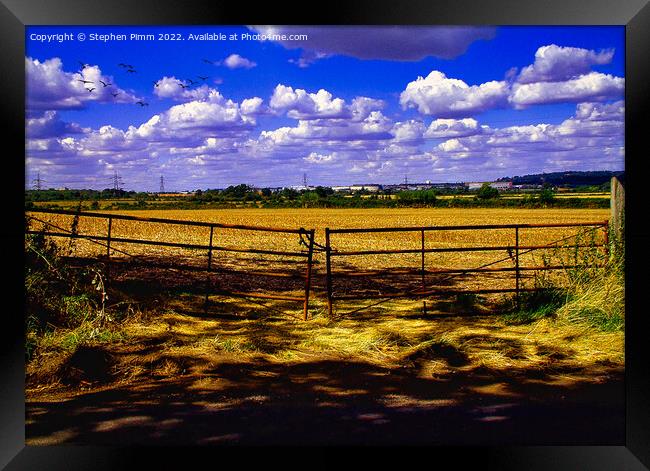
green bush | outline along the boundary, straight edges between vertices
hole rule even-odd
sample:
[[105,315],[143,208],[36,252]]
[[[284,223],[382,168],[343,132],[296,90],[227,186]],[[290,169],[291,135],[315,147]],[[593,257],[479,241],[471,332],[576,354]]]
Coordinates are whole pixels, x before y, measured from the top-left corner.
[[488,200],[500,197],[499,196],[499,191],[495,188],[494,188],[488,183],[483,183],[483,184],[476,194],[476,198],[480,200]]
[[[107,298],[102,265],[91,265],[83,269],[70,269],[62,255],[63,249],[58,247],[41,233],[25,234],[25,356],[27,361],[32,360],[40,345],[46,345],[56,331],[67,332],[58,345],[76,345],[74,338],[86,341],[93,340],[100,341],[106,336],[111,337],[113,331],[109,323],[113,319],[106,309]],[[25,225],[29,228],[29,219]]]
[[596,236],[595,230],[591,230],[575,238],[575,246],[569,253],[557,250],[542,260],[545,265],[560,264],[564,266],[561,281],[551,279],[547,272],[539,272],[535,278],[535,284],[540,291],[520,293],[518,307],[514,298],[508,301],[509,305],[503,318],[508,323],[529,323],[545,317],[552,317],[561,322],[578,323],[604,331],[612,331],[623,330],[625,325],[625,293],[624,252],[621,241],[613,242],[610,235],[609,253],[604,253],[599,247],[579,247],[579,245],[594,245]]

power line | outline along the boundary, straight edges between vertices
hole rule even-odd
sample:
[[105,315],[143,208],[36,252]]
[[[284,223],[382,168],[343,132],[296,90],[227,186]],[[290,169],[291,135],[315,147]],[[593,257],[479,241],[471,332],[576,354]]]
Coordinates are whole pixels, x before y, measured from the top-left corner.
[[122,190],[123,186],[123,182],[121,176],[119,176],[117,170],[114,171],[114,176],[112,177],[113,187],[114,190]]
[[165,192],[164,185],[164,177],[162,174],[160,177],[160,193],[164,193]]
[[37,178],[33,180],[32,179],[33,187],[33,188],[39,191],[42,190],[42,183],[44,183],[46,181],[40,178],[40,172],[37,173]]

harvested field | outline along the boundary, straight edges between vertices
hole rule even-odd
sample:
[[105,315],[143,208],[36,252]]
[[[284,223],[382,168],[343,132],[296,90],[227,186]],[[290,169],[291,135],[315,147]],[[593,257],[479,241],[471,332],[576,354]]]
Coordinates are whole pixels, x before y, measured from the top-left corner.
[[[26,381],[27,443],[31,445],[66,444],[485,444],[576,444],[621,443],[624,437],[624,332],[602,332],[564,317],[515,323],[499,315],[498,306],[485,297],[468,300],[440,296],[427,301],[426,313],[417,302],[392,300],[350,315],[363,302],[339,301],[333,318],[326,315],[323,252],[316,252],[316,276],[308,323],[299,319],[300,307],[294,302],[210,296],[209,307],[204,300],[205,273],[174,269],[175,262],[206,264],[206,251],[180,251],[124,244],[111,246],[144,254],[137,269],[116,251],[111,269],[110,304],[131,306],[127,318],[96,336],[90,328],[60,329],[39,340],[36,359],[28,364]],[[405,210],[237,210],[125,212],[132,215],[221,223],[317,229],[316,242],[324,243],[323,228],[481,224],[591,222],[607,219],[608,210]],[[284,257],[268,262],[269,256],[216,253],[214,265],[235,267],[249,274],[212,274],[214,286],[247,291],[299,293],[304,281],[251,275],[252,271],[277,273],[288,266]],[[116,236],[205,244],[208,229],[114,220]],[[420,247],[420,233],[334,234],[333,246],[339,250]],[[214,240],[216,245],[301,251],[296,234],[269,234],[223,229]],[[437,247],[512,244],[512,230],[427,233],[427,243]],[[418,267],[420,254],[347,257],[334,270]],[[399,288],[410,279],[394,277],[384,280],[337,279],[336,294],[360,289],[367,293]],[[452,253],[427,254],[428,268],[477,264],[493,259],[495,254],[463,256]],[[570,228],[522,231],[520,244],[544,244],[566,236]],[[70,248],[70,255],[101,254],[106,249],[78,239]],[[101,234],[107,221],[80,218],[78,232]],[[39,214],[56,225],[69,228],[72,217]],[[494,286],[512,281],[485,274],[483,282]],[[471,279],[463,278],[456,284],[471,287]],[[153,261],[169,263],[168,269],[155,267]],[[288,268],[304,275],[296,263]]]
[[[301,228],[316,228],[316,243],[324,244],[324,229],[429,226],[567,223],[603,221],[609,217],[609,210],[593,209],[497,209],[350,209],[214,210],[121,211],[105,213],[228,224],[242,224],[294,229]],[[478,276],[466,274],[462,277],[436,274],[439,270],[488,268],[513,270],[514,264],[513,251],[505,249],[497,251],[447,252],[426,253],[427,286],[438,286],[457,289],[462,281],[463,289],[514,288],[514,271],[483,273]],[[333,258],[332,268],[335,273],[389,269],[393,272],[378,277],[339,280],[334,288],[334,295],[348,294],[352,288],[360,288],[364,293],[372,295],[395,292],[412,283],[421,263],[421,253],[375,254]],[[287,272],[297,278],[283,285],[285,294],[298,297],[302,286],[299,277],[304,276],[305,259],[300,257],[226,252],[216,249],[212,253],[211,266],[217,269],[244,271],[255,270],[268,273]],[[209,241],[210,228],[121,220],[112,220],[112,237],[143,239],[164,242],[176,242],[206,246]],[[218,247],[245,249],[249,248],[289,252],[307,252],[298,235],[216,228],[212,244]],[[425,232],[424,247],[440,249],[458,247],[515,246],[515,230],[510,228]],[[344,251],[420,249],[422,243],[420,231],[390,233],[332,234],[333,251]],[[543,246],[558,241],[569,246],[577,241],[572,236],[580,232],[579,243],[602,243],[604,230],[579,227],[523,228],[519,230],[519,246]],[[115,258],[129,259],[124,254],[164,258],[172,265],[181,262],[205,268],[208,250],[147,246],[115,242],[111,246]],[[582,255],[566,249],[521,250],[519,262],[521,267],[536,267],[544,265],[564,266],[584,262]],[[77,230],[81,234],[107,235],[107,219],[80,217]],[[71,246],[71,255],[99,255],[105,253],[105,247],[85,240],[77,240]],[[317,250],[314,255],[315,290],[324,289],[325,253]],[[73,215],[37,214],[38,218],[69,230],[73,222]],[[522,287],[534,287],[536,272],[523,270],[520,282]],[[231,289],[243,280],[224,275],[221,283]],[[261,278],[256,283],[261,292],[271,282]],[[560,273],[549,273],[548,278],[556,280]],[[70,241],[59,239],[64,246]]]

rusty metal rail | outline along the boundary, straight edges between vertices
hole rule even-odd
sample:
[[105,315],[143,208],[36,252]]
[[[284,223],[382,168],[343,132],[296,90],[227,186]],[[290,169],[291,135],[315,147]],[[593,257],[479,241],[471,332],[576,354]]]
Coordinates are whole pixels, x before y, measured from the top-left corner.
[[89,212],[85,211],[81,212],[72,210],[44,209],[31,209],[25,212],[32,213],[46,213],[99,218],[107,218],[110,220],[125,220],[168,224],[189,226],[206,227],[247,230],[254,231],[304,234],[306,235],[309,231],[303,228],[295,229],[247,225],[238,225],[208,222],[182,220],[159,218],[149,218],[138,216]]
[[[295,229],[143,217],[127,215],[65,210],[42,209],[27,211],[28,217],[45,225],[43,230],[26,229],[26,233],[73,239],[85,239],[106,248],[105,260],[112,263],[111,253],[115,252],[127,255],[137,262],[139,257],[116,248],[110,244],[125,244],[180,248],[206,252],[207,264],[177,264],[170,266],[145,260],[145,266],[207,272],[205,300],[207,307],[209,294],[215,294],[243,298],[281,300],[302,303],[303,319],[307,320],[314,275],[314,252],[325,252],[325,285],[328,313],[332,315],[334,302],[338,300],[422,298],[445,294],[515,293],[518,302],[520,293],[537,289],[522,287],[522,272],[558,270],[583,267],[587,265],[561,265],[521,266],[520,256],[535,250],[598,247],[608,247],[608,221],[540,224],[504,224],[443,226],[325,229],[325,245],[315,242],[315,229]],[[209,228],[208,243],[187,243],[114,236],[114,220],[124,220],[145,223],[167,224]],[[300,297],[274,293],[246,292],[208,287],[211,274],[240,274],[304,280],[304,295]],[[262,248],[223,246],[214,244],[218,229],[297,234],[302,247],[301,251],[285,251]],[[338,250],[332,246],[332,236],[341,234],[388,233],[407,232],[419,233],[418,247],[398,249]],[[429,231],[514,230],[514,244],[449,247],[427,247],[425,236]],[[396,254],[420,254],[420,267],[411,269],[350,270],[333,270],[331,261],[349,256],[382,255],[390,256]],[[295,270],[266,272],[257,267],[244,270],[237,270],[214,264],[214,252],[224,252],[287,257],[284,264],[295,263],[304,268],[304,272]],[[334,295],[334,278],[360,280],[365,277],[388,277],[392,276],[418,277],[411,284],[411,289],[388,293],[350,293]],[[521,245],[520,240],[521,229],[566,228],[604,228],[604,243],[567,243],[571,239],[576,239],[577,233],[543,245]],[[432,269],[426,267],[426,255],[434,253],[493,252],[507,251],[509,256],[480,265],[464,268],[448,268]],[[501,272],[514,274],[514,286],[510,288],[495,288],[464,290],[441,288],[439,283],[471,273],[484,274]],[[105,234],[81,234],[29,215],[31,213],[57,214],[85,218],[99,218],[107,221]],[[447,275],[433,284],[426,278],[433,275]],[[490,267],[505,261],[513,261],[513,267]],[[366,306],[351,312],[357,312]]]
[[[111,243],[118,243],[179,248],[203,251],[207,251],[207,263],[203,271],[208,272],[208,283],[210,273],[243,273],[249,275],[266,275],[257,270],[239,272],[223,267],[213,267],[213,252],[243,253],[278,256],[301,259],[306,261],[304,280],[304,293],[302,297],[249,292],[229,291],[221,289],[214,290],[214,294],[238,297],[294,301],[303,303],[303,319],[308,318],[310,292],[312,288],[312,272],[315,229],[294,229],[248,225],[241,225],[157,218],[151,218],[127,215],[48,209],[26,211],[28,217],[45,225],[43,230],[26,229],[25,234],[41,234],[51,237],[58,237],[72,239],[84,239],[106,246],[105,261],[111,262],[111,250],[133,257],[135,256],[111,247]],[[208,244],[194,244],[120,237],[112,235],[114,220],[124,220],[146,223],[167,224],[210,228]],[[214,245],[215,229],[221,229],[293,234],[299,235],[301,244],[307,247],[307,251],[284,251],[254,248],[242,248]],[[81,218],[98,218],[107,220],[107,228],[106,235],[96,234],[81,234],[63,228],[29,215],[29,213],[39,213],[65,215]],[[176,269],[200,270],[195,266],[174,265]],[[272,273],[273,276],[284,276],[295,279],[295,273]],[[48,226],[57,229],[56,231],[46,230]],[[209,293],[206,288],[206,307]],[[157,264],[147,264],[151,267],[163,265]]]
[[[451,294],[515,293],[518,304],[521,292],[537,290],[539,288],[525,288],[521,286],[521,271],[541,271],[583,267],[587,265],[564,265],[520,266],[520,256],[535,250],[565,248],[604,247],[607,251],[609,226],[609,221],[535,224],[505,224],[411,227],[358,228],[340,229],[325,228],[326,280],[326,294],[329,315],[333,315],[333,304],[337,300],[417,298],[426,298],[434,295]],[[381,233],[408,232],[420,233],[420,247],[412,249],[400,249],[339,251],[332,247],[332,235],[337,234]],[[425,244],[425,233],[437,231],[484,230],[505,230],[514,229],[514,245],[485,246],[443,247],[427,248]],[[347,278],[356,278],[399,275],[420,276],[420,285],[405,292],[372,294],[367,293],[334,295],[333,282],[334,277]],[[421,254],[419,270],[404,270],[342,271],[334,273],[332,267],[332,257],[375,255],[394,255],[396,254]],[[427,287],[426,275],[450,274],[443,282],[452,277],[472,273],[494,273],[497,272],[514,272],[514,288],[461,290],[445,289],[434,287]],[[520,245],[520,229],[567,228],[571,227],[600,228],[604,229],[604,242],[600,244],[596,243],[566,243],[567,239],[576,238],[578,234],[571,235],[544,245]],[[430,253],[498,251],[508,251],[509,256],[476,267],[427,270],[425,263],[425,255]],[[490,266],[508,260],[514,261],[514,267],[487,268]],[[359,308],[351,312],[356,312],[364,308]]]

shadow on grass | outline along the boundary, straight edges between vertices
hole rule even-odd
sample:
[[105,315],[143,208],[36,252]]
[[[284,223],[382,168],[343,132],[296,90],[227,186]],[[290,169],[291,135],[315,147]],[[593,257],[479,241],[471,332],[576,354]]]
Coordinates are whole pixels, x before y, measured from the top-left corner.
[[[538,345],[536,353],[551,361],[551,366],[534,369],[488,368],[472,360],[462,345],[498,353],[513,360],[525,357],[524,341],[501,335],[499,323],[481,323],[482,332],[463,335],[452,344],[423,332],[418,349],[405,356],[397,366],[381,365],[358,357],[353,361],[315,353],[312,359],[280,362],[266,358],[302,340],[284,316],[243,300],[227,301],[211,296],[209,310],[205,311],[200,285],[189,279],[163,279],[160,286],[135,277],[121,278],[116,274],[112,287],[120,296],[160,309],[174,309],[167,331],[143,335],[127,346],[82,347],[62,366],[69,384],[96,382],[92,390],[70,389],[51,394],[30,394],[27,400],[26,444],[147,445],[208,445],[231,444],[305,445],[406,444],[527,445],[623,445],[625,437],[624,382],[618,365],[599,365],[608,375],[595,377],[592,363],[578,366],[569,361],[575,353],[568,346]],[[408,320],[439,318],[439,333],[454,327],[455,319],[442,316],[474,312],[472,305],[449,298],[429,306],[436,314],[400,313]],[[143,371],[127,379],[116,365],[128,363],[129,358],[137,358]],[[380,320],[376,312],[366,312],[344,322],[362,324]],[[191,348],[172,349],[193,344],[203,338],[216,346],[194,354]],[[281,313],[292,309],[292,303],[273,303],[272,308]],[[404,340],[387,332],[384,338],[397,345]],[[434,372],[426,368],[432,361],[445,367]],[[571,374],[571,380],[557,380]]]
[[[461,444],[571,445],[620,444],[624,443],[624,388],[620,377],[604,384],[577,384],[567,387],[529,382],[525,373],[515,376],[482,368],[435,377],[421,377],[408,371],[393,370],[362,362],[319,361],[282,365],[259,359],[253,362],[223,362],[206,369],[199,375],[185,374],[77,395],[62,402],[29,401],[27,405],[27,444],[53,443],[111,445],[142,444],[206,445],[226,443],[249,444]],[[443,351],[442,355],[454,362],[455,353]],[[189,365],[193,358],[179,360]]]
[[[516,339],[501,337],[496,323],[487,333],[465,335],[452,344],[423,333],[421,346],[395,366],[327,358],[283,363],[270,360],[262,355],[277,352],[298,339],[287,324],[269,317],[257,323],[246,320],[205,320],[199,317],[181,315],[180,323],[207,324],[200,335],[243,339],[250,347],[249,355],[238,360],[236,351],[224,356],[224,350],[192,355],[183,349],[181,355],[162,347],[192,342],[192,336],[180,333],[181,326],[136,343],[124,352],[107,346],[108,354],[99,348],[77,355],[76,364],[92,363],[91,377],[77,376],[72,380],[113,377],[91,391],[64,391],[59,397],[35,396],[27,400],[27,444],[172,445],[266,444],[270,445],[441,444],[490,445],[595,445],[624,443],[624,382],[618,365],[602,365],[609,373],[596,378],[590,366],[561,361],[574,355],[571,349],[539,344],[537,353],[557,361],[549,368],[530,369],[490,368],[475,363],[458,345],[471,345],[489,352],[497,345],[500,353],[515,359],[523,356],[523,344]],[[127,354],[139,358],[147,370],[132,380],[120,383],[120,373],[110,367],[121,362]],[[446,365],[434,373],[426,369],[429,361]],[[110,362],[94,362],[95,358],[110,358]],[[557,381],[563,376],[573,376],[569,381]]]

